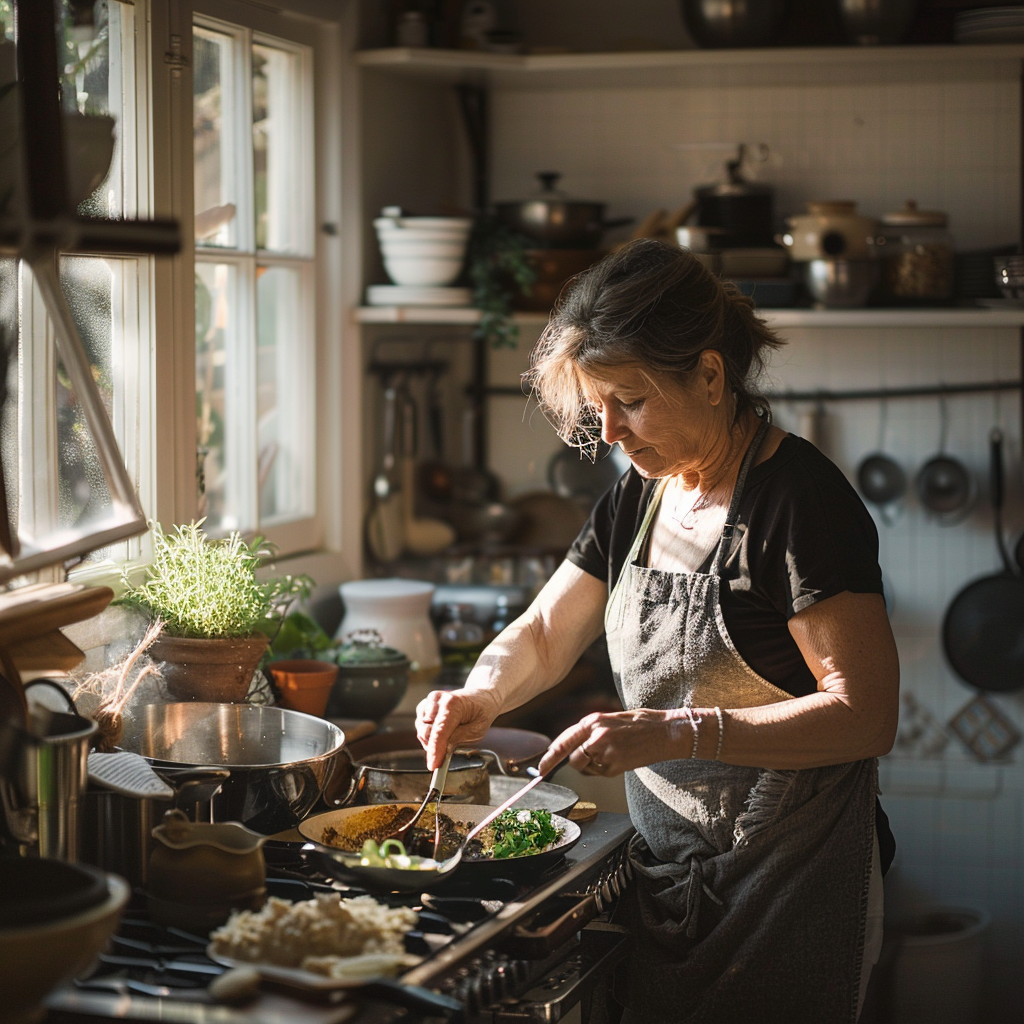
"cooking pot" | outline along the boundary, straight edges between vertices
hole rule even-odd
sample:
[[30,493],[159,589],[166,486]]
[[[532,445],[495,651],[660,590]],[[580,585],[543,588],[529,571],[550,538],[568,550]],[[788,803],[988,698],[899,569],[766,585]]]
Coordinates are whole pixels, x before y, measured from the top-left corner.
[[852,201],[813,201],[807,203],[808,213],[787,218],[786,223],[788,231],[775,240],[786,247],[792,260],[803,261],[826,259],[864,260],[876,258],[875,241],[879,227],[877,220],[856,214],[856,203]]
[[[425,755],[413,730],[395,730],[379,733],[355,742],[342,753],[336,774],[324,799],[331,806],[344,806],[351,803],[378,803],[422,800],[429,789],[432,773],[427,769]],[[504,774],[518,775],[527,767],[536,767],[550,744],[549,737],[531,731],[496,727],[486,733],[477,751],[456,753],[452,759],[445,788],[445,798],[464,803],[486,803],[489,798],[489,766]],[[460,792],[466,796],[462,801],[455,799]]]
[[496,212],[499,221],[511,229],[537,242],[541,247],[559,249],[593,249],[599,246],[604,229],[630,224],[633,218],[605,219],[606,203],[570,200],[556,186],[561,174],[557,172],[539,172],[537,176],[541,183],[541,188],[536,195],[527,200],[496,203]]
[[[726,180],[696,187],[694,191],[697,208],[698,226],[720,229],[716,236],[717,246],[722,249],[741,247],[759,247],[772,245],[774,231],[773,214],[773,190],[770,186],[746,181],[741,172],[742,165],[748,157],[748,146],[741,144],[735,157],[725,163]],[[763,145],[757,148],[757,160],[767,160],[767,147]]]
[[333,774],[345,740],[343,732],[331,722],[301,713],[268,706],[190,702],[142,706],[124,720],[121,748],[144,756],[158,771],[167,768],[227,768],[231,774],[211,803],[211,816],[218,821],[239,821],[257,832],[271,834],[292,828],[313,809]]
[[406,655],[392,647],[385,645],[379,632],[375,630],[358,630],[346,636],[346,641],[336,655],[338,670],[327,703],[325,716],[380,721],[400,703],[408,688],[410,662]]

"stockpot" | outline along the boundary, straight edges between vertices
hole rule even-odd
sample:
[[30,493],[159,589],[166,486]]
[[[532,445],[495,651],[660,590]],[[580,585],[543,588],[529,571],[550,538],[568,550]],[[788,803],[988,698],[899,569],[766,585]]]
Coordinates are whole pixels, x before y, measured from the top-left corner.
[[158,771],[168,768],[225,768],[231,773],[211,803],[211,817],[217,821],[238,821],[265,835],[291,829],[313,809],[335,771],[345,740],[344,733],[331,722],[302,713],[268,706],[190,702],[148,705],[135,709],[131,717],[125,717],[121,748],[143,755]]
[[499,221],[514,231],[535,241],[540,247],[560,249],[593,249],[599,246],[603,232],[607,229],[631,223],[633,218],[605,220],[606,203],[570,200],[556,186],[561,175],[556,172],[541,172],[536,174],[542,185],[537,194],[527,200],[496,203],[496,212]]

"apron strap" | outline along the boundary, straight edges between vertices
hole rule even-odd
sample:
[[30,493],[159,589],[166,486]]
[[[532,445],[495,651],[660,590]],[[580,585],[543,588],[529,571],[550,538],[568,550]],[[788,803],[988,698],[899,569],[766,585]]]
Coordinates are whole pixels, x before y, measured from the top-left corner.
[[771,423],[770,411],[765,410],[757,431],[744,456],[734,488],[720,540],[716,550],[711,571],[711,575],[720,575],[720,568],[726,551],[730,545],[737,524],[739,507],[745,486],[747,476],[762,446]]

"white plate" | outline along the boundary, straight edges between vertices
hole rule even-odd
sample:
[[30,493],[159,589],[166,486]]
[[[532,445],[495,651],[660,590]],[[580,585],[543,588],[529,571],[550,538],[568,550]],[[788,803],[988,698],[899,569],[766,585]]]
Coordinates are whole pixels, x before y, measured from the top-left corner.
[[[357,988],[372,980],[372,976],[348,979],[339,979],[294,968],[290,968],[268,963],[237,960],[214,952],[214,944],[210,943],[206,950],[207,956],[216,963],[229,968],[247,967],[256,969],[262,978],[291,987],[309,991],[327,992],[337,990]],[[422,957],[415,957],[405,954],[401,960],[401,970],[395,973],[399,974],[422,961]],[[369,954],[363,957],[344,958],[353,961],[380,959],[382,954]],[[393,977],[397,975],[383,975],[379,974],[375,977]]]
[[456,287],[408,286],[380,284],[367,286],[367,304],[380,306],[403,305],[465,307],[471,305],[471,289]]

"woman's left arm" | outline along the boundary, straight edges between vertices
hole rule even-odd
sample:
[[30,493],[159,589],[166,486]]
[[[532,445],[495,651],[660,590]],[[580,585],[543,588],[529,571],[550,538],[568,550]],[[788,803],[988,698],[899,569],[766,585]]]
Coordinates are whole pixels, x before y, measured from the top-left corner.
[[[897,722],[899,669],[896,649],[882,595],[846,591],[804,609],[789,620],[789,629],[817,682],[817,693],[757,707],[722,710],[720,747],[718,717],[712,708],[693,708],[698,728],[696,757],[739,765],[781,769],[799,769],[854,761],[887,753],[894,743]],[[639,709],[619,713],[589,715],[557,738],[539,767],[545,771],[570,751],[573,766],[589,774],[610,775],[663,760],[689,757],[693,751],[692,722],[683,710],[660,711]]]
[[[846,591],[808,607],[790,618],[789,630],[818,684],[815,694],[760,707],[724,711],[721,760],[732,764],[796,770],[884,755],[892,748],[897,728],[899,667],[896,646],[881,595]],[[698,756],[713,757],[718,743],[717,722],[713,718],[702,725]]]

